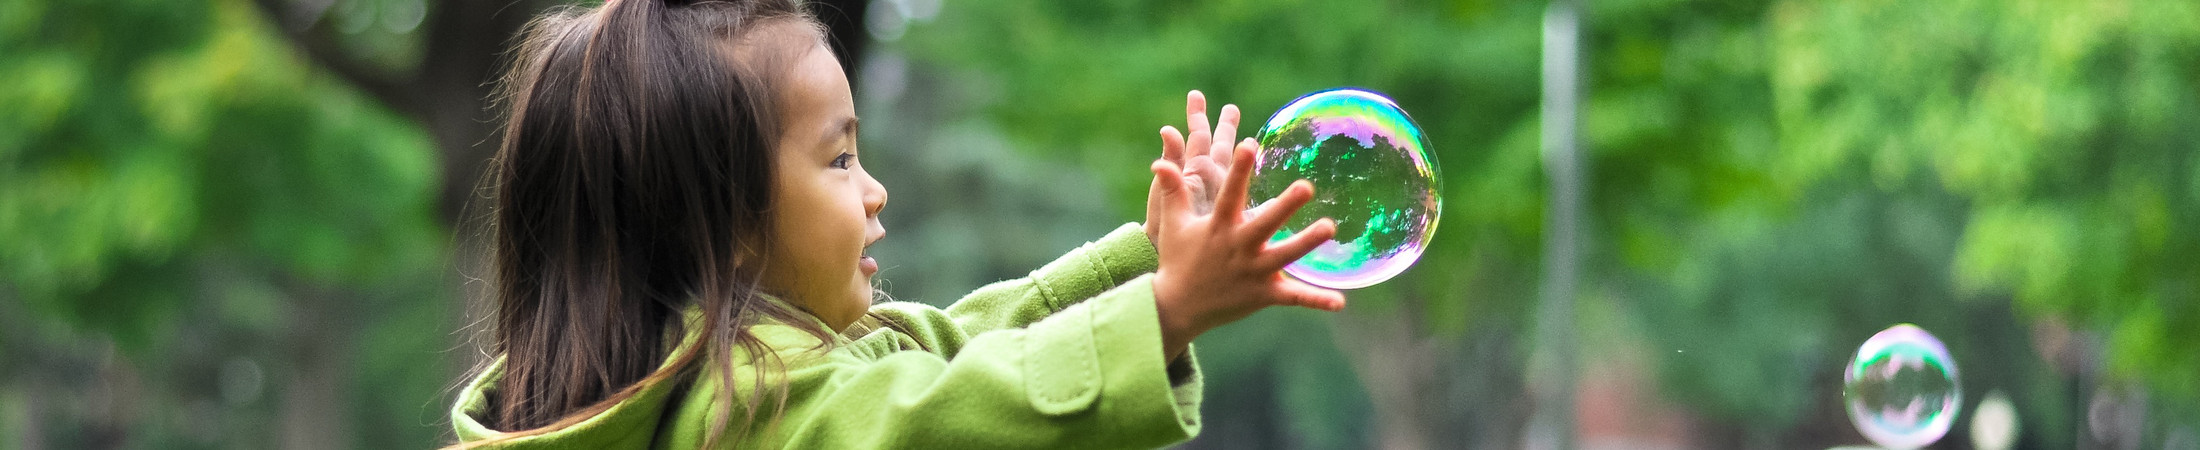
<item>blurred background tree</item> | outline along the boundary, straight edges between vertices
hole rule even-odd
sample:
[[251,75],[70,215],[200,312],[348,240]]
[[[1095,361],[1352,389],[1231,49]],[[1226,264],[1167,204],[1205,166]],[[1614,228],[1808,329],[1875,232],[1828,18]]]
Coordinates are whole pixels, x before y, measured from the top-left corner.
[[[1590,243],[1580,309],[1582,444],[1646,448],[1804,448],[1863,443],[1840,411],[1838,371],[1861,340],[1894,323],[1915,322],[1946,340],[1963,368],[1967,406],[1994,389],[2017,400],[2026,448],[2193,448],[2200,445],[2200,244],[2200,120],[2200,6],[2184,0],[1859,2],[1588,0]],[[0,173],[0,448],[421,448],[443,442],[448,391],[479,356],[467,343],[465,278],[478,262],[468,204],[492,138],[485,84],[516,27],[556,1],[417,0],[16,0],[0,6]],[[1482,0],[1372,2],[863,0],[818,5],[856,76],[867,159],[895,197],[884,218],[893,236],[878,246],[884,287],[903,300],[943,303],[986,282],[1016,276],[1139,214],[1158,126],[1179,123],[1185,89],[1242,106],[1253,125],[1296,95],[1340,85],[1371,88],[1394,96],[1430,134],[1446,176],[1443,231],[1420,265],[1387,284],[1353,292],[1345,314],[1271,310],[1202,338],[1209,383],[1206,433],[1188,448],[1517,448],[1533,405],[1526,388],[1545,186],[1536,147],[1541,2]],[[1945,445],[1968,446],[1961,422]]]
[[434,442],[420,427],[434,418],[432,400],[457,367],[444,353],[459,322],[444,283],[449,234],[432,208],[440,164],[429,135],[343,80],[325,76],[298,59],[250,4],[239,2],[26,2],[0,5],[0,112],[0,304],[0,402],[9,446],[76,448],[147,447],[314,447],[329,442],[379,447],[422,447]]

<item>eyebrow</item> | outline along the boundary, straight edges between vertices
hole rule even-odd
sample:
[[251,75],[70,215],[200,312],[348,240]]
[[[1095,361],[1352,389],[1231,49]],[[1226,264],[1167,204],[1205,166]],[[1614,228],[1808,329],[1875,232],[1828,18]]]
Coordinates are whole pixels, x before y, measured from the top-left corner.
[[859,127],[858,118],[853,116],[848,116],[839,121],[837,124],[829,126],[825,131],[823,138],[820,142],[830,143],[835,142],[835,139],[844,136],[852,139],[855,137]]

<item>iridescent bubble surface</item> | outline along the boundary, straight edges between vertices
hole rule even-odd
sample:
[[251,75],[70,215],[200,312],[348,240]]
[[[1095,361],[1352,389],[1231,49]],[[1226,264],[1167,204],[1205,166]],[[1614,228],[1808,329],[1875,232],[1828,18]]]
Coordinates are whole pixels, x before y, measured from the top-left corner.
[[1284,269],[1286,273],[1311,284],[1336,289],[1361,288],[1385,281],[1408,269],[1422,255],[1437,225],[1441,203],[1436,164],[1423,131],[1391,100],[1376,93],[1353,89],[1334,89],[1301,96],[1274,114],[1258,132],[1261,148],[1249,191],[1253,205],[1281,194],[1294,180],[1308,179],[1315,188],[1315,199],[1294,215],[1273,239],[1282,240],[1326,216],[1338,226],[1335,237]]
[[1928,332],[1912,324],[1900,324],[1877,333],[1862,345],[1844,372],[1844,395],[1850,418],[1862,434],[1879,446],[1897,450],[1922,448],[1939,440],[1949,431],[1962,399],[1956,365],[1943,344]]

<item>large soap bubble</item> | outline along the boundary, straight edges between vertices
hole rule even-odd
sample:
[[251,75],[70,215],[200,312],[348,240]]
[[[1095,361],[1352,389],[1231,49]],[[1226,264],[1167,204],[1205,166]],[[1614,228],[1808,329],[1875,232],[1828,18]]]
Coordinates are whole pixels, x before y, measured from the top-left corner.
[[1943,344],[1928,332],[1912,324],[1900,324],[1877,333],[1863,344],[1845,370],[1843,395],[1846,400],[1848,413],[1858,430],[1877,445],[1896,450],[1923,448],[1942,438],[1951,427],[1961,401],[1961,393],[1956,365]]
[[1338,228],[1335,237],[1285,268],[1286,273],[1311,284],[1336,289],[1354,289],[1380,283],[1406,270],[1422,255],[1437,225],[1441,205],[1437,167],[1423,132],[1393,101],[1376,93],[1353,89],[1334,89],[1301,96],[1274,114],[1260,130],[1258,139],[1262,147],[1249,191],[1252,203],[1275,197],[1296,180],[1307,179],[1315,186],[1315,199],[1292,217],[1274,239],[1280,240],[1303,229],[1324,216],[1332,219]]

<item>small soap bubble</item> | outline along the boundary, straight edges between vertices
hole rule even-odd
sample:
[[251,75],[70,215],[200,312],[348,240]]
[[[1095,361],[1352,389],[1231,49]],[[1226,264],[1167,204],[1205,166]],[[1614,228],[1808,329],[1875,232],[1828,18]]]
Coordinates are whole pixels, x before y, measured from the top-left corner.
[[1987,393],[1973,410],[1969,435],[1975,448],[1979,450],[2006,450],[2014,447],[2021,425],[2014,403],[1999,390]]
[[1921,448],[1939,440],[1949,431],[1961,401],[1961,393],[1956,365],[1942,342],[1915,324],[1898,324],[1874,335],[1862,345],[1844,372],[1844,396],[1850,418],[1862,434],[1879,446],[1897,450]]
[[1355,89],[1334,89],[1301,96],[1274,114],[1258,132],[1261,149],[1248,193],[1253,205],[1279,195],[1295,180],[1308,179],[1316,189],[1314,199],[1287,221],[1273,240],[1285,239],[1324,217],[1332,218],[1338,230],[1334,237],[1284,269],[1286,273],[1309,283],[1333,289],[1356,289],[1385,281],[1409,268],[1423,253],[1437,225],[1441,205],[1437,167],[1423,131],[1393,101],[1377,93]]

